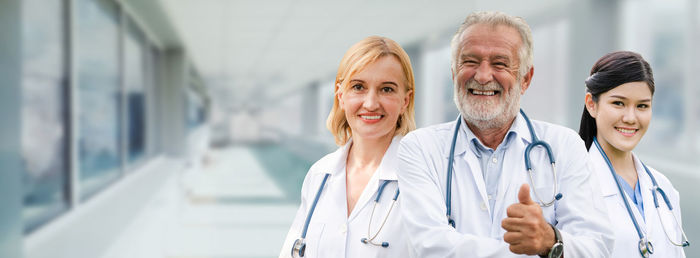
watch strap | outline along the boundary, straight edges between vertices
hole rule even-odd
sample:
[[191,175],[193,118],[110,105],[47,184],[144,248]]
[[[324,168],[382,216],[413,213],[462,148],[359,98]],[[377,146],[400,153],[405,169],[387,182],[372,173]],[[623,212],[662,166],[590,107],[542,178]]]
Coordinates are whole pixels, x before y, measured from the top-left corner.
[[555,242],[554,244],[549,250],[546,254],[542,254],[538,256],[545,258],[550,257],[551,257],[551,254],[554,250],[557,245],[563,245],[563,243],[560,231],[553,225],[551,224],[549,224],[553,230],[554,232],[555,238]]

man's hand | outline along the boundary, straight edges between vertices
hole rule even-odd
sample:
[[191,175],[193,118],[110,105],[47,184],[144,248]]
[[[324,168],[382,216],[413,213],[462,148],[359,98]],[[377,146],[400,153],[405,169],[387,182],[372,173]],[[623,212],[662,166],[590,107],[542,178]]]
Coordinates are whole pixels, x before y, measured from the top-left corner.
[[510,246],[509,248],[511,252],[518,254],[535,255],[546,254],[555,242],[555,235],[552,228],[544,219],[540,206],[530,198],[529,184],[523,184],[520,189],[518,195],[519,203],[512,204],[507,209],[507,218],[503,219],[502,226],[506,231],[503,238]]

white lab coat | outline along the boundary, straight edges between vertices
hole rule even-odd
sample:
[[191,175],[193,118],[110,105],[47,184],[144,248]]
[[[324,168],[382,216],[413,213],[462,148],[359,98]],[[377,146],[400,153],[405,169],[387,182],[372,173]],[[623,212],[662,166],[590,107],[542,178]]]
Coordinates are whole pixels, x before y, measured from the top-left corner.
[[[468,146],[466,135],[467,126],[463,122],[458,135],[455,150],[452,186],[452,213],[456,223],[456,230],[447,224],[445,195],[448,159],[455,121],[413,131],[404,138],[399,149],[399,183],[401,190],[402,217],[409,239],[411,257],[509,257],[518,256],[509,251],[509,245],[503,241],[504,230],[501,226],[502,220],[507,217],[506,207],[518,202],[517,194],[522,184],[530,182],[524,163],[524,149],[532,140],[524,118],[518,113],[514,129],[518,134],[505,153],[502,173],[500,177],[499,188],[493,212],[489,206],[480,164],[477,158]],[[546,220],[561,230],[565,257],[609,257],[612,247],[612,234],[609,221],[604,212],[599,188],[594,185],[588,165],[588,155],[582,141],[576,133],[567,128],[539,121],[532,121],[538,138],[550,144],[556,161],[559,189],[564,197],[551,207],[543,207],[543,214]],[[534,171],[535,185],[531,185],[531,197],[538,202],[532,191],[535,188],[545,201],[549,201],[554,194],[551,167],[543,147],[537,147],[530,153]]]
[[396,154],[401,137],[396,135],[392,141],[376,171],[367,184],[349,217],[347,215],[346,181],[345,166],[350,142],[333,153],[327,155],[313,165],[307,174],[302,187],[302,201],[282,248],[279,257],[290,257],[290,252],[294,241],[300,237],[306,218],[325,173],[331,173],[311,219],[306,238],[307,247],[305,257],[313,258],[342,257],[408,257],[406,234],[401,225],[401,205],[397,202],[394,206],[383,228],[374,241],[378,243],[385,241],[389,243],[389,248],[361,243],[362,238],[368,237],[368,230],[369,222],[378,189],[382,182],[388,180],[392,181],[385,187],[372,218],[371,234],[376,234],[391,205],[394,196],[398,187],[396,180],[397,162]]
[[[616,222],[612,224],[615,237],[615,244],[612,257],[640,257],[638,246],[639,236],[629,215],[613,177],[608,166],[603,157],[595,145],[591,145],[589,152],[593,170],[599,179],[603,197],[605,201],[610,220]],[[649,257],[685,257],[683,248],[675,246],[668,240],[663,230],[660,218],[655,208],[651,189],[653,184],[637,156],[633,154],[633,158],[638,177],[644,208],[644,219],[627,194],[624,195],[627,200],[640,227],[654,247],[654,253]],[[681,223],[681,213],[679,201],[679,193],[665,176],[652,168],[647,166],[657,182],[660,188],[664,190],[674,208],[673,211]],[[661,213],[670,235],[674,237],[674,241],[680,242],[681,233],[675,223],[671,214],[666,212],[667,208],[660,194],[657,194]]]

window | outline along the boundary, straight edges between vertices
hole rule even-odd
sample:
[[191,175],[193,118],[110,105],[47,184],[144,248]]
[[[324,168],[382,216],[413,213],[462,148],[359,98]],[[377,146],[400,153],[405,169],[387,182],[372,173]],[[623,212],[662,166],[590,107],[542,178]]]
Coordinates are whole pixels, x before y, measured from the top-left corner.
[[119,43],[118,8],[113,1],[104,1],[77,0],[76,6],[77,10],[77,64],[78,84],[77,88],[78,116],[78,142],[80,199],[85,200],[118,177],[121,165],[121,124],[120,120],[121,114],[120,98],[121,94],[119,60]]
[[664,1],[654,0],[644,1],[626,1],[623,7],[621,37],[622,49],[628,49],[639,53],[651,64],[655,81],[655,89],[653,104],[653,117],[648,131],[639,147],[645,152],[676,160],[684,160],[696,162],[699,142],[695,139],[697,130],[695,122],[700,115],[693,107],[693,102],[697,95],[697,88],[692,78],[692,65],[697,62],[692,58],[697,55],[697,51],[688,38],[692,30],[688,21],[690,12],[685,11],[687,7],[685,2],[670,4]]
[[441,42],[445,44],[440,44],[434,47],[429,47],[422,55],[421,59],[423,63],[420,67],[420,71],[423,75],[421,81],[416,82],[417,87],[420,94],[417,94],[415,101],[417,125],[419,127],[451,121],[454,121],[457,117],[459,112],[453,100],[453,95],[454,89],[450,70],[451,64],[451,49],[448,42]]
[[204,101],[200,95],[196,91],[192,90],[192,86],[186,90],[186,102],[187,107],[186,112],[186,117],[187,129],[190,130],[194,129],[205,122],[205,105]]
[[143,34],[131,20],[128,20],[128,33],[126,33],[125,48],[125,84],[126,88],[125,92],[127,121],[126,122],[127,139],[128,161],[132,162],[144,156],[145,150],[145,142],[146,130],[145,125],[146,121],[145,90],[147,82],[146,77],[146,57],[148,48]]
[[23,187],[24,191],[23,208],[24,230],[29,233],[67,209],[69,205],[68,191],[68,179],[69,141],[67,97],[65,19],[63,1],[26,0],[22,2],[23,18],[22,38],[23,42],[22,109],[21,137],[23,164]]

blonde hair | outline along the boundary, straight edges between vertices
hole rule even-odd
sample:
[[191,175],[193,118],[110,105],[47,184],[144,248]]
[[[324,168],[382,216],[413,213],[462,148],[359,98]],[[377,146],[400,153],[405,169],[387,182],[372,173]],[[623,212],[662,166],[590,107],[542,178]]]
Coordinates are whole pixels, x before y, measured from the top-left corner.
[[415,129],[414,105],[415,83],[412,68],[408,54],[403,50],[399,44],[389,38],[377,36],[370,36],[358,42],[348,49],[341,61],[338,69],[335,82],[334,103],[327,120],[327,127],[334,136],[337,145],[345,145],[352,136],[352,130],[349,125],[344,111],[340,106],[337,94],[349,88],[349,79],[370,64],[383,57],[388,56],[392,56],[396,57],[401,65],[405,78],[405,92],[414,91],[409,97],[408,105],[404,113],[400,114],[396,126],[395,135],[399,134],[404,135]]
[[532,33],[530,28],[523,18],[506,14],[501,12],[493,11],[483,11],[481,12],[475,12],[468,15],[451,40],[451,46],[452,56],[451,63],[452,67],[456,72],[457,66],[457,61],[459,48],[462,42],[462,35],[467,28],[473,25],[480,24],[484,24],[493,26],[502,25],[515,29],[520,33],[522,44],[518,50],[519,62],[519,77],[524,76],[530,69],[533,65],[533,52]]

